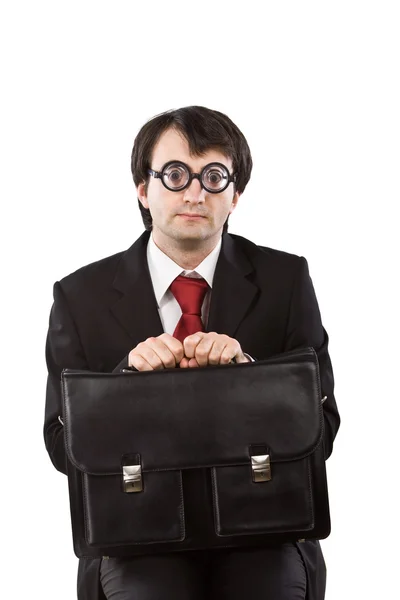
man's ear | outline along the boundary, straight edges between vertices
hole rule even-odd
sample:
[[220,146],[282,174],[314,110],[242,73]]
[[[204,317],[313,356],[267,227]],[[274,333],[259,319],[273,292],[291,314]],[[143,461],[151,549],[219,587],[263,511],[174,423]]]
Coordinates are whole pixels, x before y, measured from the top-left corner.
[[235,192],[234,196],[233,197],[231,207],[229,213],[229,214],[233,214],[232,213],[236,207],[239,200],[240,195],[242,195],[238,192]]
[[148,209],[149,205],[147,200],[147,196],[145,192],[145,183],[143,182],[137,186],[137,195],[139,200],[146,209]]

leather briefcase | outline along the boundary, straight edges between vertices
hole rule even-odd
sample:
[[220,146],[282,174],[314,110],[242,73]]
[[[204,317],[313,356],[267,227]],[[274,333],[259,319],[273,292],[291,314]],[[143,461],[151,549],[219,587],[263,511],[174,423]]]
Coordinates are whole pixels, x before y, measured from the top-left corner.
[[250,363],[219,365],[188,369],[169,369],[141,372],[100,373],[64,368],[61,376],[64,429],[74,550],[78,557],[124,556],[185,550],[246,546],[261,546],[310,538],[323,539],[331,532],[323,442],[324,424],[318,360],[315,350],[311,347],[284,353],[271,358]]

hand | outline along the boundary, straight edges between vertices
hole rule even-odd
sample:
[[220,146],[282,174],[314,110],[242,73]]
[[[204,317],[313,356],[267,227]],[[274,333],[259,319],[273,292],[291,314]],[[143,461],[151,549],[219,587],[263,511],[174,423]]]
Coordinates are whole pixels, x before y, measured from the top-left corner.
[[187,368],[217,364],[228,364],[234,357],[237,363],[251,362],[245,357],[237,340],[224,334],[219,334],[215,332],[198,332],[185,338],[183,344],[184,355],[179,364],[180,368]]
[[157,337],[151,337],[140,343],[136,347],[130,351],[128,358],[128,365],[134,367],[139,371],[160,370],[166,368],[173,368],[182,361],[184,354],[183,344],[177,339],[166,332]]

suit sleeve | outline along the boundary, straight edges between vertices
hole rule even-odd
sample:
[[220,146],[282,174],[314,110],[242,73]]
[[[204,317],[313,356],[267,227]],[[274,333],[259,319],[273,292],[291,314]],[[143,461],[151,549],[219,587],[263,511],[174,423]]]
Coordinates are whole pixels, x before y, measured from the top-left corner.
[[128,362],[129,354],[125,356],[121,361],[113,370],[113,372],[119,372],[121,369],[128,368]]
[[311,277],[310,278],[307,260],[303,257],[300,257],[297,274],[294,282],[286,331],[284,352],[298,348],[312,346],[316,351],[319,362],[322,396],[328,396],[323,405],[324,417],[324,446],[325,460],[329,457],[332,452],[334,439],[340,426],[340,419],[334,395],[334,379],[332,366],[328,351],[329,336],[322,324],[320,312]]
[[[55,468],[61,472],[66,474],[66,457],[64,443],[63,426],[58,417],[62,418],[61,373],[64,368],[72,368],[86,370],[90,370],[86,356],[80,340],[77,328],[69,309],[67,301],[60,282],[56,281],[53,287],[53,294],[54,300],[50,311],[49,326],[46,341],[45,353],[48,372],[46,391],[44,434],[45,445]],[[118,372],[123,368],[128,367],[128,356],[127,354],[111,372]]]
[[80,341],[78,332],[68,307],[66,299],[58,280],[53,287],[53,293],[54,301],[50,311],[49,326],[46,341],[45,353],[48,372],[46,394],[44,433],[45,445],[54,466],[61,472],[66,473],[66,458],[64,444],[63,426],[59,420],[62,416],[61,379],[61,372],[63,368],[89,369],[85,354]]

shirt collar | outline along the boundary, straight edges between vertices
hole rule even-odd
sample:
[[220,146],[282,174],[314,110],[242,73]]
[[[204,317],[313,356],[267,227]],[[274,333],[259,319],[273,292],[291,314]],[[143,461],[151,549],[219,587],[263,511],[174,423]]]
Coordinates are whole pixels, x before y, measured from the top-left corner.
[[193,270],[185,270],[164,253],[155,243],[151,231],[147,247],[147,259],[154,291],[158,305],[159,305],[163,297],[176,277],[181,274],[185,276],[194,276],[197,274],[205,279],[211,289],[222,242],[222,236],[216,246],[206,258]]

